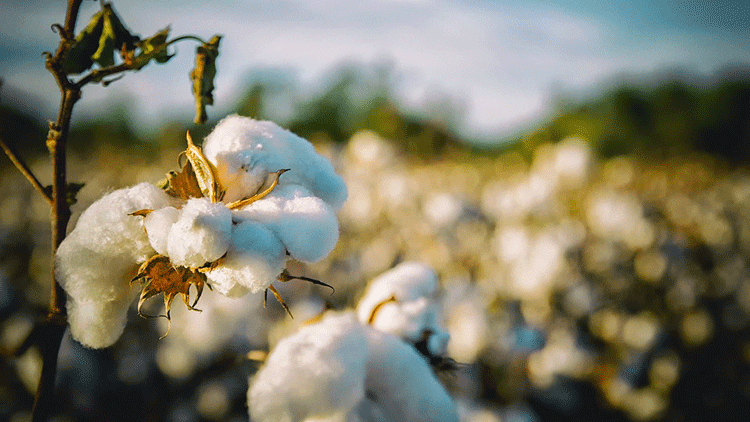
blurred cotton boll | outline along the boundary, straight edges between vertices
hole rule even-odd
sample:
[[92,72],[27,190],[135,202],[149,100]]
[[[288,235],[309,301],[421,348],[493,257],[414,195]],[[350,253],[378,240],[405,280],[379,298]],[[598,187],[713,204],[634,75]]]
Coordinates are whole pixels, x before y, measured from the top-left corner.
[[357,314],[360,322],[370,324],[377,330],[395,335],[414,344],[425,339],[432,355],[444,355],[449,334],[443,327],[435,297],[437,290],[437,276],[431,268],[423,264],[415,262],[405,262],[373,279],[369,284],[367,290],[357,306]]
[[458,417],[455,405],[422,356],[411,346],[390,334],[379,332],[359,322],[354,313],[327,314],[319,323],[302,327],[300,331],[280,341],[270,355],[265,365],[255,376],[248,392],[248,404],[251,419],[259,421],[344,421],[351,420],[374,421],[457,421]]

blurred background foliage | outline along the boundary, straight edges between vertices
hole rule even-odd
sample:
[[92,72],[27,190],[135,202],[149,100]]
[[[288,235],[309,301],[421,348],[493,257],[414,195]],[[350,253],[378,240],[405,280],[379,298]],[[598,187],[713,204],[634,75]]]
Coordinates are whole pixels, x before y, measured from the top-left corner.
[[[277,286],[298,318],[290,321],[275,303],[263,310],[260,297],[203,299],[203,314],[175,311],[171,334],[160,342],[164,322],[131,317],[122,339],[114,347],[94,352],[66,338],[60,357],[58,420],[245,420],[246,379],[258,366],[244,357],[248,350],[268,350],[279,338],[329,305],[338,310],[355,305],[369,279],[403,260],[419,260],[434,266],[442,278],[445,319],[452,336],[450,353],[463,365],[442,377],[458,401],[463,419],[481,421],[665,420],[674,421],[750,419],[750,195],[750,68],[734,67],[705,79],[682,72],[618,84],[583,99],[559,98],[557,112],[522,133],[503,139],[462,139],[456,128],[463,115],[459,100],[438,97],[434,104],[406,108],[394,98],[387,70],[346,65],[333,74],[325,90],[311,93],[282,78],[251,77],[245,94],[229,112],[276,122],[313,142],[345,178],[351,195],[341,214],[341,241],[329,258],[315,265],[290,264],[294,273],[315,277],[337,287],[331,297],[310,286],[287,283]],[[174,168],[187,129],[199,140],[210,131],[184,120],[167,121],[152,133],[136,128],[128,116],[135,105],[122,100],[96,118],[76,122],[70,136],[72,180],[86,182],[74,211],[80,211],[107,190],[143,181],[156,182]],[[4,159],[0,159],[0,343],[5,351],[17,346],[43,311],[48,295],[48,207]],[[44,116],[27,113],[32,106],[0,103],[0,136],[25,158],[42,180],[50,180],[44,145]],[[0,360],[0,420],[25,420],[38,374],[38,355],[32,348],[20,357]]]

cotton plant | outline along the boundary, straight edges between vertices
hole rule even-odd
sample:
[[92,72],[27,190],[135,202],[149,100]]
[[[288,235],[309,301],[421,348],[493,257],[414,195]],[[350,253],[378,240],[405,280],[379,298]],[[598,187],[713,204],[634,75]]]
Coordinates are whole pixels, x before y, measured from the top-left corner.
[[[139,281],[141,288],[137,309],[140,315],[145,301],[154,296],[163,295],[168,320],[173,299],[180,295],[187,307],[194,311],[205,285],[222,294],[233,297],[270,290],[284,304],[271,282],[295,279],[285,269],[288,258],[310,263],[320,260],[332,250],[339,237],[336,214],[347,197],[346,186],[328,161],[317,153],[310,143],[270,122],[232,115],[223,119],[205,139],[202,148],[195,145],[188,134],[185,164],[179,172],[170,172],[161,188],[147,183],[113,191],[95,202],[81,214],[74,229],[61,244],[56,256],[56,275],[68,298],[67,304],[71,335],[80,342],[91,348],[107,347],[117,341],[125,326],[127,311],[134,295],[130,286]],[[195,300],[190,300],[190,287],[196,291]]]
[[278,343],[259,372],[253,377],[248,394],[248,404],[251,420],[263,421],[458,421],[458,412],[454,402],[433,372],[434,357],[426,356],[425,352],[444,352],[447,334],[438,323],[436,312],[419,300],[434,297],[438,279],[430,268],[418,263],[404,263],[374,279],[356,311],[328,312],[316,323],[305,325],[298,331]]

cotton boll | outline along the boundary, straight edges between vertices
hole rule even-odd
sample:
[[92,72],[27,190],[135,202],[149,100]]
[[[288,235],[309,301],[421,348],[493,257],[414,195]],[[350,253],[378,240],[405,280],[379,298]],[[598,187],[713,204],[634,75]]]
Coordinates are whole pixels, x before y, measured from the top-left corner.
[[214,289],[223,294],[231,296],[240,295],[248,290],[253,293],[265,290],[278,276],[282,271],[286,262],[285,250],[281,242],[273,232],[259,222],[248,220],[238,224],[232,228],[231,242],[226,257],[218,266],[207,273],[208,281]]
[[233,115],[223,119],[206,138],[203,145],[203,151],[207,159],[216,166],[218,180],[227,190],[226,200],[230,201],[252,196],[265,181],[264,175],[283,169],[292,169],[281,180],[281,184],[296,184],[303,185],[335,209],[340,208],[347,196],[346,186],[342,178],[335,173],[330,162],[316,152],[312,144],[271,122],[254,120],[250,118]]
[[180,216],[170,229],[167,248],[169,258],[173,264],[195,268],[216,260],[225,254],[229,245],[232,224],[231,213],[223,203],[212,203],[208,198],[195,198],[189,200],[181,210]]
[[157,253],[164,255],[168,255],[168,242],[170,230],[179,217],[180,211],[173,207],[166,207],[154,211],[148,214],[144,220],[144,224],[150,243]]
[[369,408],[368,413],[383,414],[386,421],[459,421],[456,405],[440,383],[423,357],[410,345],[391,335],[374,330],[367,330],[367,344],[369,351],[367,366],[367,376],[365,384],[367,401],[362,407]]
[[282,340],[271,353],[263,368],[257,373],[248,392],[248,404],[251,421],[296,421],[313,420],[340,421],[351,420],[348,416],[364,399],[368,352],[365,330],[351,313],[328,314],[320,323],[306,326],[293,335]]
[[335,246],[339,236],[338,221],[333,211],[324,201],[314,196],[304,187],[297,185],[278,186],[269,196],[250,205],[235,214],[237,218],[255,220],[265,223],[277,235],[293,258],[306,262],[316,262],[326,256]]
[[407,302],[415,300],[421,297],[431,297],[437,289],[437,276],[429,266],[415,262],[404,262],[374,279],[369,284],[365,294],[356,307],[360,321],[367,322],[375,307],[393,297],[399,302]]
[[123,332],[127,318],[127,312],[133,295],[129,294],[120,299],[111,301],[95,299],[91,300],[87,299],[79,301],[74,298],[70,298],[67,303],[68,319],[71,335],[84,346],[92,348],[102,348],[110,346],[116,342]]

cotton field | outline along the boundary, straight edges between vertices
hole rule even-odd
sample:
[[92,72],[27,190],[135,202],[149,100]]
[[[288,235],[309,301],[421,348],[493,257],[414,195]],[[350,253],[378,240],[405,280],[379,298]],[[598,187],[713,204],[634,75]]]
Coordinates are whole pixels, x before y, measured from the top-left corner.
[[[111,347],[95,352],[66,336],[60,354],[60,420],[74,420],[80,414],[101,416],[120,405],[124,418],[142,419],[143,408],[165,420],[248,420],[248,403],[252,420],[398,420],[408,414],[408,420],[435,420],[427,410],[448,420],[478,421],[617,420],[698,420],[703,412],[724,412],[750,403],[750,175],[699,156],[653,161],[627,156],[598,161],[584,139],[570,138],[538,148],[530,159],[516,153],[423,163],[409,159],[392,143],[371,132],[358,132],[342,149],[328,144],[315,146],[345,182],[348,197],[338,212],[339,238],[331,253],[317,263],[286,262],[289,273],[329,283],[336,291],[298,279],[273,283],[293,318],[270,296],[255,292],[236,298],[204,293],[197,313],[176,302],[171,311],[171,324],[163,318],[138,319],[134,303],[125,300],[129,320],[121,337],[106,338]],[[6,168],[0,187],[2,222],[0,229],[0,343],[12,349],[30,329],[36,308],[46,303],[49,275],[47,207],[12,169]],[[158,183],[166,170],[178,167],[171,152],[147,160],[103,149],[85,160],[72,156],[73,179],[85,181],[73,219],[103,194],[142,182]],[[19,359],[3,364],[4,381],[0,388],[0,415],[22,419],[41,364],[32,348]],[[432,405],[414,413],[408,398],[420,394]],[[144,304],[145,315],[163,314],[163,303],[155,299]],[[298,234],[319,244],[298,249],[329,248],[325,236],[317,239],[306,230]],[[291,159],[289,176],[311,164]],[[88,272],[105,271],[98,260]],[[43,176],[45,162],[32,163]],[[177,241],[173,249],[190,247]],[[285,243],[296,242],[292,231]]]

